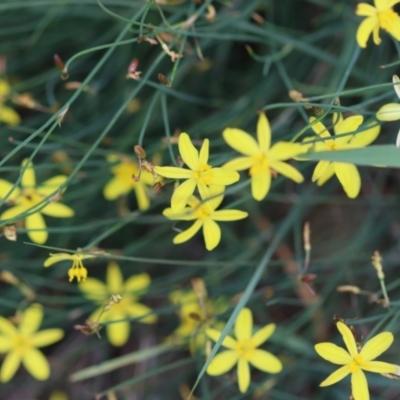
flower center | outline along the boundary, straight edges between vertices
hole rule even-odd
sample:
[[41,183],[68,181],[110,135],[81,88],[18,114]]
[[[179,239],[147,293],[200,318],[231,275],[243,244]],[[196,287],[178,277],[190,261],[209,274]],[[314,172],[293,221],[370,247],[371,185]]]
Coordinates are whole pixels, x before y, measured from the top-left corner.
[[328,150],[333,151],[337,150],[341,150],[341,146],[338,144],[333,140],[326,140],[325,143],[327,147]]
[[389,10],[378,12],[378,14],[379,24],[381,28],[389,32],[389,33],[395,29],[395,26],[398,20],[398,14],[394,11],[391,9],[387,9]]
[[239,342],[236,343],[238,355],[248,361],[252,358],[255,352],[255,347],[253,343],[250,339],[247,340],[243,340]]
[[350,372],[353,373],[357,372],[360,368],[364,368],[367,366],[367,362],[365,362],[361,354],[359,354],[355,356],[353,360],[350,364]]
[[30,188],[26,188],[22,190],[22,196],[28,207],[31,207],[41,202],[43,196],[42,196],[35,190]]
[[201,183],[208,185],[212,184],[213,174],[211,170],[212,168],[209,164],[205,164],[203,165],[198,166],[197,170],[193,172],[192,177],[194,179]]
[[13,339],[13,346],[16,352],[17,352],[22,355],[23,354],[30,350],[33,347],[29,338],[20,334],[17,334]]
[[260,154],[257,154],[252,157],[253,165],[250,169],[250,173],[249,171],[250,176],[260,172],[268,172],[269,168],[269,163],[268,159],[266,155],[262,153],[258,153]]
[[196,215],[198,218],[199,219],[205,220],[205,219],[209,218],[210,215],[212,211],[211,210],[206,204],[204,204],[199,206],[194,210],[194,211]]

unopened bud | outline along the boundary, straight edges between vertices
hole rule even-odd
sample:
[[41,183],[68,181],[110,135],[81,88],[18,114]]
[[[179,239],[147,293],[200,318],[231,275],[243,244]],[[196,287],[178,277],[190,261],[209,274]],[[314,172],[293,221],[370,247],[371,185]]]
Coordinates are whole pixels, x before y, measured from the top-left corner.
[[54,54],[54,61],[55,65],[61,72],[61,78],[64,80],[66,80],[69,76],[64,63],[60,56],[56,54]]
[[378,278],[382,280],[385,276],[383,272],[382,259],[379,252],[377,251],[375,251],[373,256],[372,257],[372,264],[375,269],[376,269]]
[[165,75],[161,73],[159,73],[158,76],[158,80],[164,85],[168,87],[171,87],[171,83],[170,83]]
[[350,285],[341,285],[343,286],[339,286],[335,289],[339,292],[344,293],[348,292],[356,294],[360,294],[361,293],[361,289],[359,287]]
[[17,239],[17,237],[15,225],[6,225],[4,228],[4,237],[8,240],[12,241],[16,241]]
[[145,159],[146,157],[146,153],[143,147],[139,145],[135,145],[133,149],[134,149],[135,154],[141,159]]
[[304,283],[312,283],[317,277],[317,275],[315,274],[304,274],[306,275],[301,275],[299,278],[300,281]]

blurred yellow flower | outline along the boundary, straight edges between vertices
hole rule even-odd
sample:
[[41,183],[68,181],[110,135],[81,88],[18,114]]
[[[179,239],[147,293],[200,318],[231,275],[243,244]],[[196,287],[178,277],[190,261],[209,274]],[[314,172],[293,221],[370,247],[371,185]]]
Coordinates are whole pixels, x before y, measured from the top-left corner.
[[58,262],[64,261],[68,260],[73,262],[72,267],[68,271],[69,281],[71,282],[76,276],[78,282],[86,280],[88,271],[83,265],[82,260],[96,257],[93,255],[88,255],[76,253],[77,254],[61,253],[50,254],[50,257],[46,259],[44,263],[44,267],[48,267]]
[[5,358],[0,371],[0,381],[4,383],[12,379],[18,368],[21,362],[31,375],[38,380],[47,380],[50,375],[50,367],[48,362],[42,352],[37,349],[38,348],[50,345],[62,339],[64,335],[63,330],[57,328],[38,331],[43,318],[43,308],[37,303],[33,304],[22,313],[18,328],[7,319],[0,316],[0,353],[8,353]]
[[[28,166],[22,176],[21,183],[22,188],[15,187],[14,184],[0,178],[0,199],[4,198],[10,192],[7,202],[15,205],[1,214],[0,220],[18,219],[18,216],[26,212],[31,212],[38,208],[37,205],[46,197],[57,191],[57,190],[66,180],[68,176],[62,175],[57,175],[47,180],[40,185],[36,187],[36,179],[33,164],[25,158],[22,163],[22,168],[28,164]],[[39,210],[25,217],[25,226],[28,231],[27,233],[30,239],[35,243],[42,244],[46,242],[49,234],[46,230],[46,224],[42,214],[54,217],[63,218],[73,217],[74,212],[71,208],[57,201],[57,194],[53,199],[47,200],[47,204]]]
[[[205,352],[206,334],[206,329],[210,327],[219,328],[221,324],[217,322],[216,315],[224,312],[229,308],[229,303],[222,296],[214,301],[208,298],[206,294],[201,300],[194,290],[190,290],[176,290],[171,292],[169,296],[170,301],[173,305],[178,306],[177,313],[180,320],[180,324],[176,330],[169,336],[168,340],[173,342],[190,339],[189,344],[191,353],[195,353],[198,350]],[[199,283],[205,287],[203,279],[198,279]]]
[[251,189],[253,198],[258,201],[263,200],[267,195],[270,188],[272,171],[276,171],[300,184],[304,179],[301,173],[287,163],[283,162],[299,154],[306,152],[308,148],[297,143],[279,142],[271,147],[271,131],[268,119],[261,111],[257,125],[257,141],[249,134],[242,130],[235,128],[226,128],[223,132],[223,136],[228,145],[240,153],[244,154],[244,157],[239,157],[227,162],[223,167],[237,171],[249,169],[249,174],[251,177]]
[[163,211],[164,216],[172,220],[186,220],[184,221],[196,220],[191,227],[175,236],[173,240],[173,244],[180,244],[189,240],[202,228],[206,247],[210,251],[214,249],[219,243],[221,238],[221,230],[216,221],[233,221],[242,219],[247,217],[249,213],[238,210],[215,210],[219,207],[223,200],[224,186],[210,186],[207,197],[202,197],[202,202],[193,195],[188,200],[188,206],[181,210],[176,210],[172,208],[168,208]]
[[132,177],[139,175],[139,167],[137,163],[127,157],[109,156],[107,161],[111,162],[120,161],[119,163],[112,166],[111,168],[111,172],[114,176],[106,185],[103,190],[103,194],[106,199],[111,201],[117,199],[120,195],[125,195],[134,189],[136,196],[139,210],[145,210],[149,207],[150,203],[147,186],[152,187],[155,182],[152,174],[145,170],[141,170],[140,179],[137,183]]
[[0,121],[10,125],[16,125],[20,123],[20,116],[11,108],[4,105],[5,102],[10,93],[11,89],[7,81],[0,79]]
[[[218,354],[212,359],[206,371],[210,375],[215,376],[224,374],[237,364],[237,373],[239,389],[241,393],[245,393],[250,385],[250,364],[261,371],[273,374],[278,373],[282,370],[282,363],[275,355],[263,350],[257,348],[268,339],[273,333],[275,329],[275,324],[269,324],[262,328],[252,335],[253,327],[253,320],[251,310],[247,308],[243,308],[237,318],[235,325],[235,332],[236,340],[230,336],[226,336],[221,345],[229,349]],[[221,335],[221,332],[214,329],[208,329],[206,332],[209,337],[216,342]]]
[[[110,262],[107,268],[106,284],[97,279],[89,278],[84,282],[80,283],[79,287],[87,298],[99,305],[99,308],[93,312],[89,319],[96,322],[102,313],[102,322],[108,322],[120,320],[127,318],[140,318],[139,322],[149,324],[157,322],[157,317],[150,308],[138,302],[139,297],[146,292],[151,282],[150,276],[146,273],[131,276],[124,282],[123,276],[119,267],[115,262]],[[111,323],[106,325],[107,335],[111,344],[115,346],[122,346],[127,342],[130,332],[130,321],[120,321],[122,322]],[[108,311],[104,312],[104,304],[109,301],[110,296],[117,294],[121,295],[122,299],[119,303],[113,304]]]
[[[321,122],[316,122],[316,117],[310,117],[310,121],[311,127],[317,136],[305,138],[303,141],[308,143],[313,142],[312,150],[316,152],[329,151],[333,151],[366,147],[376,139],[380,132],[380,126],[373,122],[371,128],[366,127],[362,132],[346,135],[343,134],[354,132],[358,130],[363,121],[362,115],[355,115],[344,119],[340,113],[333,114],[333,126],[335,135],[345,135],[340,137],[332,137],[327,129]],[[318,162],[312,177],[312,182],[316,181],[318,186],[320,186],[327,182],[335,173],[344,190],[349,198],[356,198],[360,192],[361,186],[361,178],[356,165],[350,163],[338,162],[334,162],[323,160]],[[306,160],[306,154],[300,158]]]
[[233,184],[239,180],[239,173],[223,168],[214,168],[208,164],[209,152],[209,140],[205,139],[199,153],[192,143],[187,133],[181,133],[178,141],[179,151],[182,159],[189,169],[174,167],[154,167],[154,171],[158,174],[163,177],[174,179],[185,179],[185,181],[176,188],[171,199],[171,208],[178,211],[182,210],[197,187],[201,196],[203,199],[209,197],[208,187],[211,185],[221,185],[225,186]]
[[342,366],[325,379],[319,386],[328,386],[336,383],[351,373],[351,379],[352,395],[355,400],[369,400],[369,393],[367,380],[363,370],[382,374],[385,373],[394,373],[400,369],[397,365],[387,363],[373,360],[387,350],[394,340],[393,334],[389,332],[380,333],[369,340],[362,347],[360,352],[352,332],[343,322],[338,322],[336,325],[343,338],[347,351],[340,347],[332,343],[320,343],[315,346],[315,350],[321,357],[330,362]]
[[362,17],[366,17],[359,26],[356,35],[356,39],[358,44],[361,48],[365,48],[367,46],[367,42],[371,34],[373,34],[373,40],[376,45],[380,45],[381,41],[379,34],[380,28],[391,34],[396,40],[400,41],[400,16],[393,10],[393,6],[399,3],[400,0],[374,0],[375,7],[367,3],[359,3],[356,10],[356,14]]

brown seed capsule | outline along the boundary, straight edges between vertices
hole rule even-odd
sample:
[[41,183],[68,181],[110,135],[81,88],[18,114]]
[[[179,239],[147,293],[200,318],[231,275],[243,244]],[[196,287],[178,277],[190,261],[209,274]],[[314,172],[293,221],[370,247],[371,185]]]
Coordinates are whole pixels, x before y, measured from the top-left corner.
[[139,145],[135,145],[133,149],[134,149],[135,154],[141,159],[145,159],[146,157],[146,153],[143,147]]
[[170,83],[165,75],[161,73],[159,73],[158,76],[159,82],[168,87],[171,87],[171,83]]

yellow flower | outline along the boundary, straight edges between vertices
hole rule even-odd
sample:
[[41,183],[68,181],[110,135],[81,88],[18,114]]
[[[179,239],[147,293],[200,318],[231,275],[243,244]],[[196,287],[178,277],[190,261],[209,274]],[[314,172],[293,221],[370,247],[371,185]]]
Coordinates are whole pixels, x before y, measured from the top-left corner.
[[[102,315],[101,322],[108,322],[120,320],[127,318],[139,318],[141,323],[151,324],[157,322],[157,316],[153,314],[150,308],[138,302],[138,298],[146,291],[151,282],[150,276],[146,273],[131,276],[124,282],[120,267],[114,262],[110,262],[107,269],[106,285],[97,279],[91,278],[80,284],[79,287],[87,298],[99,305],[99,308],[88,318],[92,321],[97,321],[100,315],[104,310],[104,304],[109,300],[110,296],[118,294],[122,296],[122,300],[118,304],[113,304],[111,308]],[[130,332],[130,325],[129,321],[120,321],[122,322],[111,323],[106,326],[107,333],[110,343],[116,346],[122,346],[127,342]]]
[[[282,369],[282,365],[279,359],[272,354],[263,350],[257,348],[268,339],[273,333],[275,329],[275,324],[269,324],[262,328],[252,335],[253,325],[253,320],[251,310],[247,308],[241,310],[235,323],[235,332],[236,340],[230,336],[226,336],[222,343],[223,346],[229,349],[218,354],[213,358],[206,371],[210,375],[215,376],[223,374],[227,372],[237,364],[237,372],[239,389],[241,393],[245,393],[249,387],[250,381],[250,368],[249,363],[256,368],[264,372],[273,373],[279,373]],[[216,342],[222,333],[213,329],[207,329],[207,335]]]
[[[15,205],[0,215],[0,220],[16,219],[21,214],[27,211],[32,212],[35,207],[39,203],[46,197],[55,192],[66,180],[68,176],[62,175],[57,175],[43,182],[40,186],[36,186],[36,179],[33,164],[30,162],[23,175],[21,181],[22,188],[15,187],[13,188],[14,184],[0,178],[0,199],[4,198],[10,191],[11,193],[7,201]],[[27,234],[32,241],[39,244],[45,243],[48,237],[48,233],[46,230],[46,224],[42,214],[54,217],[63,218],[73,217],[74,212],[71,208],[59,202],[55,199],[50,199],[47,203],[41,210],[33,213],[25,217],[25,226],[28,231]],[[22,168],[29,162],[26,158],[22,163]]]
[[173,244],[180,244],[189,240],[202,228],[206,247],[210,251],[214,249],[219,243],[221,238],[221,230],[216,221],[233,221],[242,219],[247,217],[249,213],[238,210],[216,210],[223,200],[223,193],[224,187],[218,186],[211,186],[206,197],[202,197],[202,202],[194,196],[189,197],[188,206],[181,210],[175,210],[172,208],[168,208],[163,211],[163,215],[172,220],[187,220],[185,221],[196,220],[191,227],[175,236],[173,240]]
[[379,34],[379,29],[382,28],[392,35],[396,40],[400,40],[400,20],[399,15],[391,8],[395,5],[400,2],[400,0],[374,0],[375,7],[367,3],[359,3],[356,10],[356,14],[359,16],[366,17],[360,24],[356,34],[356,38],[357,42],[361,48],[365,48],[372,32],[373,34],[373,40],[376,45],[380,45],[381,41]]
[[[338,137],[332,137],[327,129],[321,122],[316,122],[316,117],[310,117],[311,127],[318,137],[308,137],[304,139],[304,142],[314,141],[313,151],[317,152],[328,151],[333,151],[366,147],[376,139],[380,132],[380,126],[376,125],[371,128],[367,128],[361,132],[355,134]],[[327,182],[335,173],[344,190],[349,198],[356,198],[360,192],[361,186],[361,178],[357,168],[354,164],[341,162],[334,162],[323,160],[318,162],[312,177],[312,182],[316,181],[318,186],[320,186]],[[333,116],[333,126],[335,135],[343,135],[358,130],[363,121],[362,115],[356,115],[343,119],[341,114],[335,113]],[[325,139],[317,141],[315,139]],[[306,159],[303,155],[301,158]],[[370,124],[375,125],[376,123]]]
[[[384,105],[380,108],[376,114],[377,119],[381,121],[392,121],[399,120],[400,118],[400,104],[396,103],[389,103]],[[397,75],[393,75],[392,80],[397,97],[400,99],[400,85],[399,87],[400,80],[398,76]]]
[[304,178],[295,168],[283,161],[305,152],[307,148],[297,143],[279,142],[271,147],[271,129],[267,118],[264,113],[260,113],[257,125],[257,132],[258,142],[249,134],[239,129],[233,128],[226,128],[223,132],[223,136],[228,145],[245,156],[234,159],[226,163],[223,167],[238,171],[250,169],[249,174],[251,177],[251,189],[253,198],[258,201],[264,200],[270,190],[272,170],[276,171],[298,183],[302,182]]
[[10,125],[16,125],[20,123],[20,118],[18,114],[11,108],[4,106],[5,101],[9,95],[11,90],[9,85],[7,81],[0,79],[0,121]]
[[105,198],[111,201],[116,199],[120,196],[128,193],[133,189],[136,195],[139,210],[145,210],[149,207],[150,202],[146,186],[152,187],[154,183],[154,178],[148,171],[144,170],[141,171],[140,180],[137,182],[132,178],[139,175],[139,167],[137,163],[127,157],[119,158],[115,156],[111,156],[107,158],[109,162],[120,161],[118,164],[112,166],[111,171],[114,176],[105,186],[103,192]]
[[73,262],[72,267],[68,271],[69,281],[71,282],[76,276],[78,282],[86,280],[88,271],[83,265],[82,260],[96,257],[93,255],[87,255],[76,253],[78,254],[61,253],[51,254],[50,252],[50,257],[46,259],[44,263],[44,267],[48,267],[58,262],[62,261],[69,260]]
[[[176,330],[172,333],[168,339],[170,341],[177,341],[190,338],[189,346],[191,353],[195,353],[197,349],[204,352],[205,348],[206,337],[205,332],[208,327],[218,328],[220,324],[216,323],[216,315],[222,313],[228,309],[229,304],[222,296],[214,301],[207,298],[202,299],[202,303],[200,303],[199,298],[194,289],[186,291],[182,290],[176,290],[170,293],[169,298],[172,304],[178,307],[177,313],[180,320],[180,324]],[[199,279],[198,280],[204,285],[203,280]]]
[[336,383],[341,380],[349,374],[351,374],[352,393],[354,400],[369,400],[369,392],[366,377],[363,370],[378,373],[394,373],[400,368],[396,365],[378,361],[372,361],[388,349],[394,340],[392,333],[388,332],[381,333],[373,337],[362,346],[361,351],[358,350],[357,345],[352,332],[344,323],[338,322],[337,327],[342,336],[348,351],[345,350],[332,343],[320,343],[314,346],[316,351],[323,359],[342,366],[325,379],[319,386],[328,386]]
[[22,361],[23,365],[33,377],[39,380],[44,380],[48,379],[50,372],[49,364],[42,352],[37,349],[38,348],[50,345],[60,340],[64,335],[63,330],[55,328],[37,332],[43,318],[43,312],[42,307],[38,304],[33,304],[22,313],[18,328],[7,319],[0,316],[0,353],[8,353],[2,365],[0,373],[0,381],[4,383],[9,381],[13,377]]
[[202,198],[208,197],[208,187],[211,185],[231,185],[239,180],[239,175],[237,172],[228,170],[224,168],[214,168],[208,164],[209,152],[209,140],[205,139],[199,153],[192,143],[187,133],[181,133],[178,142],[179,151],[182,159],[189,169],[174,167],[154,167],[154,171],[158,174],[163,177],[175,179],[186,179],[183,183],[176,188],[171,199],[171,208],[175,210],[182,210],[187,203],[190,196],[195,192],[196,185]]

